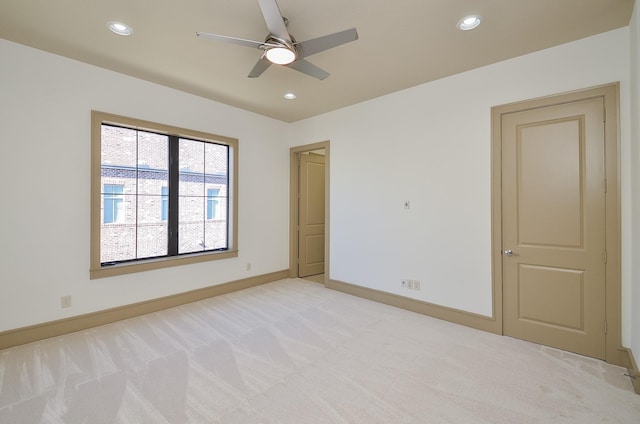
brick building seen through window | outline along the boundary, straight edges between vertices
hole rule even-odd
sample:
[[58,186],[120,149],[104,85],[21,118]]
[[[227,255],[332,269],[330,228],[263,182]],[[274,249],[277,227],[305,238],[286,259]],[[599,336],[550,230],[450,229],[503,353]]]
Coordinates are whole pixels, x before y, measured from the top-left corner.
[[[101,181],[100,260],[102,264],[165,256],[169,254],[169,193],[176,188],[170,186],[169,163],[169,136],[162,134],[109,125],[102,125],[101,146]],[[177,254],[193,253],[227,248],[228,234],[228,146],[220,144],[180,138],[178,142],[179,150],[179,171],[177,180],[178,216]]]

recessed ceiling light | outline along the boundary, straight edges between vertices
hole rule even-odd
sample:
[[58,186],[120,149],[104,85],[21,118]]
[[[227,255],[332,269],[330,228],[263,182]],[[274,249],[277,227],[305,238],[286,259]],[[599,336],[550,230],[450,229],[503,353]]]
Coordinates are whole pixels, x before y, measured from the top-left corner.
[[482,20],[482,17],[478,15],[470,15],[461,19],[457,24],[457,28],[461,30],[470,30],[475,28],[479,26]]
[[113,32],[116,34],[124,36],[132,35],[133,29],[124,23],[112,21],[108,23],[108,28]]
[[297,98],[297,96],[293,93],[289,92],[289,93],[284,94],[284,98],[288,100],[293,100]]

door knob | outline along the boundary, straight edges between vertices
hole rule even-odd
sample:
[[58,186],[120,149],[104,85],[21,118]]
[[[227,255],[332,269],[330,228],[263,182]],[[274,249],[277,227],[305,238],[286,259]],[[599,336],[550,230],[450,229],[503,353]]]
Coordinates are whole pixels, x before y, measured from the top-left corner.
[[507,256],[518,256],[518,254],[513,252],[511,249],[506,249],[508,250],[504,250],[504,255]]

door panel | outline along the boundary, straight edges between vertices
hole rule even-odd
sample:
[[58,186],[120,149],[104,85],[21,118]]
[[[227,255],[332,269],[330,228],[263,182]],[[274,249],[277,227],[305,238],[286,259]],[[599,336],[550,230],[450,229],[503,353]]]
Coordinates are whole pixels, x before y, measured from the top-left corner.
[[317,154],[300,154],[300,172],[299,179],[300,183],[299,204],[299,258],[298,275],[301,277],[323,273],[324,269],[325,195],[325,157]]
[[502,183],[503,250],[513,250],[513,255],[503,255],[503,326],[504,334],[598,358],[605,357],[605,189],[604,166],[604,107],[602,97],[506,114],[501,122],[503,166]]
[[305,236],[305,245],[306,253],[304,256],[306,259],[305,263],[309,266],[313,264],[319,264],[324,262],[324,234],[312,235],[314,234]]
[[[584,331],[584,271],[527,265],[520,265],[518,278],[519,320],[548,325],[571,330],[579,330]],[[548,293],[554,293],[551,297],[545,295]]]
[[580,119],[570,118],[559,122],[536,122],[530,125],[520,127],[517,141],[518,157],[518,200],[519,220],[518,227],[519,245],[537,245],[573,247],[582,247],[583,224],[581,213],[583,209],[580,185],[582,181],[581,151],[579,129],[582,123]]

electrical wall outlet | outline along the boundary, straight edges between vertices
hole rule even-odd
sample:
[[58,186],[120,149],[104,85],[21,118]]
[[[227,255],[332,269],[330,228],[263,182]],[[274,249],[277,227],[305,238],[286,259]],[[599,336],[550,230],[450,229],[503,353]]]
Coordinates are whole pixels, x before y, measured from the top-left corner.
[[418,290],[418,292],[421,288],[420,280],[403,279],[401,281],[401,286],[402,288],[406,288],[412,290]]

